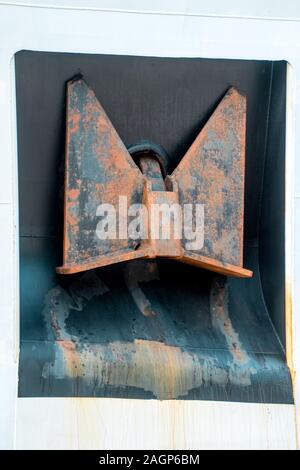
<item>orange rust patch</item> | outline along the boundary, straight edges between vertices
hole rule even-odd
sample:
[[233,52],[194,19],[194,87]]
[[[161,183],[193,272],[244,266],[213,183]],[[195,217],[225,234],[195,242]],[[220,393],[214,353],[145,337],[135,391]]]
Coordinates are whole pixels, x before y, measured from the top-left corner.
[[71,199],[77,199],[80,193],[80,190],[78,189],[71,189],[70,191],[69,189],[68,196]]
[[289,368],[291,375],[294,388],[295,386],[295,380],[296,372],[294,367],[293,352],[293,321],[292,300],[292,296],[291,287],[290,283],[286,283],[285,303],[286,303],[285,307],[286,315],[286,356],[287,364]]
[[79,130],[79,123],[81,119],[81,115],[78,113],[71,113],[69,117],[69,130],[70,134],[76,134]]

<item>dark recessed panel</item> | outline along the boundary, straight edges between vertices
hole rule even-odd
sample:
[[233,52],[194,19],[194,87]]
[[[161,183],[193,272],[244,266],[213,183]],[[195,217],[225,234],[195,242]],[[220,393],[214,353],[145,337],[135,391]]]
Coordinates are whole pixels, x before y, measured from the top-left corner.
[[[284,344],[284,306],[282,300],[276,301],[275,293],[284,291],[284,255],[282,237],[284,230],[284,207],[283,202],[285,62],[151,58],[30,52],[22,51],[16,55],[20,225],[21,341],[19,396],[99,396],[141,398],[205,399],[238,401],[292,403],[292,393],[290,377],[283,350],[272,324],[277,328],[280,339]],[[70,276],[56,276],[55,269],[62,261],[62,232],[65,113],[65,86],[67,81],[80,71],[94,91],[125,144],[146,140],[162,145],[170,156],[170,171],[175,167],[229,87],[234,86],[247,96],[247,126],[244,266],[254,271],[253,279],[227,279],[206,271],[172,262],[134,262]],[[268,195],[272,193],[272,210],[276,217],[269,217]],[[273,135],[280,135],[280,146],[271,142]],[[276,237],[271,240],[273,230],[278,230]]]

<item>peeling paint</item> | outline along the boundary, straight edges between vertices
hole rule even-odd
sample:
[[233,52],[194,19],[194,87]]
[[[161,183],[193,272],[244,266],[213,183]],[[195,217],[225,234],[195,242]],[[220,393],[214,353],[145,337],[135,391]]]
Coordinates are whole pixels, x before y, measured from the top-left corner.
[[146,262],[137,260],[132,262],[124,267],[124,277],[127,287],[130,292],[133,299],[136,305],[142,314],[146,316],[155,316],[156,314],[155,309],[152,307],[151,302],[147,297],[139,285],[140,282],[148,282],[154,280],[158,280],[159,278],[158,270],[156,262],[150,261]]
[[210,303],[212,326],[219,331],[223,335],[225,339],[234,362],[230,365],[232,375],[231,380],[233,382],[235,378],[233,372],[237,367],[240,371],[239,378],[244,385],[251,385],[251,375],[257,372],[250,365],[250,359],[246,351],[243,347],[239,338],[239,334],[235,330],[229,317],[228,302],[228,286],[226,278],[216,276],[213,281],[210,294]]
[[[58,379],[71,379],[75,387],[74,394],[79,394],[80,384],[85,382],[96,396],[102,387],[108,386],[120,388],[131,387],[143,390],[150,393],[156,398],[161,400],[178,398],[187,396],[189,392],[202,386],[209,387],[215,385],[226,388],[231,385],[250,386],[251,376],[256,371],[251,368],[251,359],[243,349],[237,333],[234,330],[228,314],[228,294],[226,286],[222,279],[217,277],[213,283],[211,293],[211,311],[213,327],[219,330],[226,340],[230,353],[227,364],[222,368],[216,358],[197,348],[181,347],[163,342],[135,337],[133,341],[110,341],[102,343],[85,341],[80,335],[70,334],[67,321],[71,310],[82,311],[95,297],[105,295],[109,290],[94,271],[85,274],[71,285],[68,292],[61,287],[53,288],[46,296],[43,315],[54,342],[54,362],[45,364],[43,368],[42,377],[50,382],[52,376]],[[139,286],[139,282],[148,282],[159,279],[156,262],[132,263],[124,268],[124,276],[133,299],[143,315],[150,321],[148,308],[153,313],[151,303]],[[154,312],[158,322],[162,319],[161,310]]]
[[90,387],[99,387],[107,385],[119,387],[136,387],[152,393],[154,397],[161,400],[178,398],[186,396],[188,392],[201,386],[208,386],[217,385],[225,387],[230,383],[244,385],[249,385],[244,368],[231,366],[228,370],[218,367],[213,359],[202,354],[182,350],[178,347],[170,346],[160,342],[144,340],[136,340],[132,343],[126,342],[114,342],[106,344],[84,344],[79,348],[73,341],[57,341],[56,346],[56,356],[55,361],[51,367],[47,369],[48,374],[53,374],[57,378],[67,377],[76,380],[86,380]]
[[109,291],[107,287],[98,277],[93,270],[83,274],[80,279],[72,283],[68,292],[60,286],[56,286],[48,292],[45,298],[45,305],[43,311],[43,317],[46,324],[49,338],[54,337],[58,341],[65,341],[76,340],[77,338],[67,332],[66,325],[66,321],[69,316],[70,310],[82,311],[85,305],[96,296],[102,295]]

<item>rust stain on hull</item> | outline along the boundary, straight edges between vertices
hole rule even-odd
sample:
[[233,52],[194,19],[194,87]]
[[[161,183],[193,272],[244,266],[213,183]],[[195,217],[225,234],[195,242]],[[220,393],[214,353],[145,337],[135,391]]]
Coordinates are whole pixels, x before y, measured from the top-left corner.
[[114,342],[106,344],[92,344],[80,346],[70,341],[57,341],[56,358],[51,373],[57,377],[86,380],[91,385],[100,386],[107,385],[119,387],[136,387],[152,393],[154,397],[161,400],[174,399],[186,396],[192,390],[204,385],[217,385],[226,387],[230,383],[240,385],[250,385],[249,377],[245,375],[244,369],[233,366],[227,371],[217,366],[212,359],[189,351],[184,351],[180,348],[155,341],[136,339],[133,343],[123,342]]
[[219,330],[225,339],[233,359],[233,363],[242,370],[244,370],[243,379],[245,385],[251,385],[251,377],[256,371],[250,366],[251,361],[246,351],[244,350],[239,338],[238,334],[235,330],[230,319],[228,309],[228,294],[229,296],[227,281],[222,277],[218,277],[216,276],[211,286],[210,299],[210,304],[212,324],[215,329]]
[[[227,356],[227,362],[221,367],[216,357],[206,354],[205,350],[189,347],[180,347],[167,342],[136,337],[131,341],[90,342],[79,335],[74,334],[68,325],[70,311],[77,310],[82,316],[83,309],[97,297],[109,295],[109,290],[95,272],[88,272],[69,286],[68,292],[60,286],[50,290],[45,298],[44,318],[48,328],[49,338],[54,338],[54,360],[44,365],[43,378],[51,381],[52,375],[56,379],[70,379],[76,388],[81,383],[86,383],[89,389],[98,390],[102,387],[110,387],[123,388],[130,387],[144,390],[160,400],[175,399],[186,396],[192,391],[202,386],[207,387],[214,385],[225,387],[232,385],[250,386],[251,377],[255,372],[251,366],[251,362],[231,324],[227,310],[227,291],[218,279],[213,285],[211,297],[211,308],[213,325],[225,336],[230,352]],[[142,264],[134,267],[130,274],[135,286],[139,283],[157,279],[156,262],[148,262],[148,269]],[[147,316],[142,306],[133,295],[136,304],[149,328],[161,329],[162,333],[167,326],[164,322],[161,311],[156,311],[154,316]],[[99,320],[101,326],[101,312],[99,312]],[[129,291],[132,296],[130,288],[133,284],[129,284]]]

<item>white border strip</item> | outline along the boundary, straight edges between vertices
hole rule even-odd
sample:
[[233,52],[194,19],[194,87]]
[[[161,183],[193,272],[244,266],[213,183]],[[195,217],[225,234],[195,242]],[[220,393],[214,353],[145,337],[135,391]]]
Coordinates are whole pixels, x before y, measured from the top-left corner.
[[239,15],[232,14],[228,15],[224,14],[206,13],[202,13],[182,11],[147,10],[139,9],[141,10],[134,9],[110,8],[91,6],[61,5],[55,4],[33,3],[13,2],[0,0],[0,5],[14,7],[46,9],[81,11],[94,11],[112,13],[128,13],[138,15],[148,15],[171,16],[190,17],[213,18],[245,20],[255,20],[285,22],[300,22],[300,17],[262,16],[250,15]]

